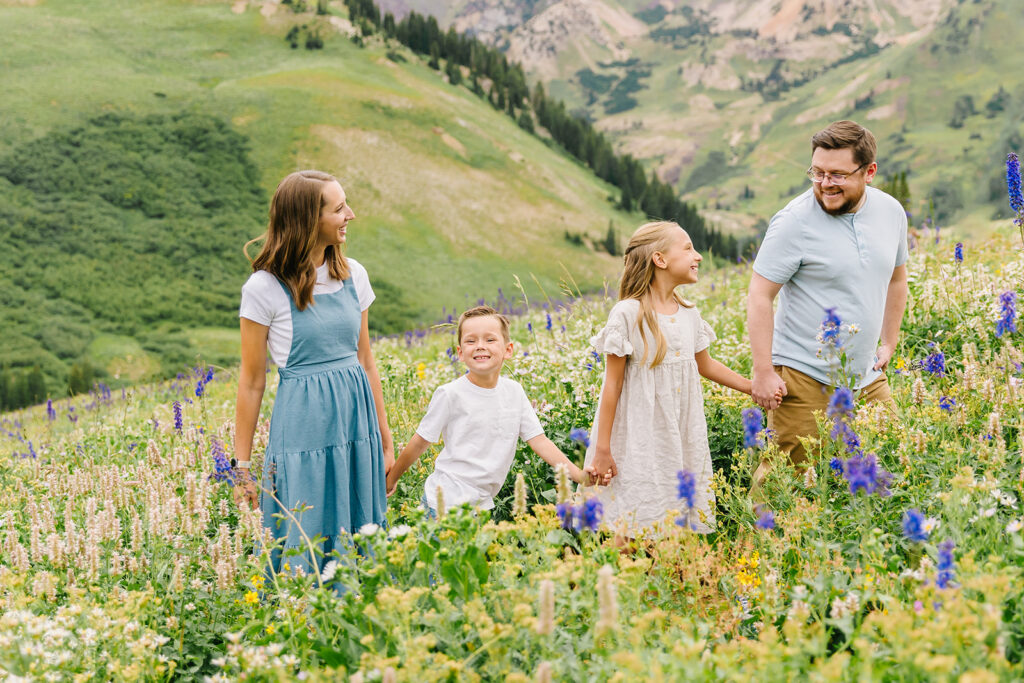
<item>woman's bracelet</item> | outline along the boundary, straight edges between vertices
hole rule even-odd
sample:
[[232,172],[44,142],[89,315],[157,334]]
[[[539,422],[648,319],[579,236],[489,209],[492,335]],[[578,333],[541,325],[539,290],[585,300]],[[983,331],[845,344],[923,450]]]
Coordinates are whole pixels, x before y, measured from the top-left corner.
[[251,460],[240,461],[234,458],[230,458],[230,466],[234,469],[250,469],[251,465]]

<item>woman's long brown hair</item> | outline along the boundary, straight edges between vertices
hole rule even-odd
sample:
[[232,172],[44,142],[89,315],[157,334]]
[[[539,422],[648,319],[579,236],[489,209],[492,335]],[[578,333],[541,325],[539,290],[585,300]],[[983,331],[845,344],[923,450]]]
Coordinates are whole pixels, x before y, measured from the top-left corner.
[[[270,205],[268,227],[264,234],[246,244],[243,249],[248,259],[248,246],[261,241],[265,241],[257,257],[250,259],[253,271],[265,270],[281,280],[287,286],[298,309],[303,310],[312,303],[318,263],[314,263],[314,253],[318,238],[318,229],[323,203],[323,190],[326,183],[338,181],[333,176],[317,170],[305,170],[292,173],[283,179],[276,189]],[[337,280],[346,280],[350,273],[347,261],[339,245],[328,245],[324,254],[330,276]]]
[[[649,348],[645,327],[652,332],[655,339],[655,352],[650,364],[652,368],[663,361],[667,351],[667,341],[659,325],[657,315],[654,309],[650,293],[655,273],[655,268],[652,257],[657,252],[664,252],[668,250],[676,233],[680,226],[674,222],[660,221],[645,224],[639,227],[630,238],[624,257],[624,269],[619,288],[619,300],[634,299],[639,300],[638,326],[644,346],[643,360],[646,361]],[[688,308],[694,306],[682,298],[677,292],[673,291],[673,298],[682,306]]]

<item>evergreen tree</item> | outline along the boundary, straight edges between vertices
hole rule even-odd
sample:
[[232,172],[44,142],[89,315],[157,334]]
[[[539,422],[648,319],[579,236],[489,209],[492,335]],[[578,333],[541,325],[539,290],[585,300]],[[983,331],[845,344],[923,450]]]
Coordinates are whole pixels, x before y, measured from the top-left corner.
[[27,397],[29,400],[29,404],[35,404],[44,400],[47,395],[45,380],[39,366],[34,366],[32,370],[26,375]]
[[617,235],[613,224],[610,220],[606,235],[602,245],[604,248],[610,255],[615,256],[622,255],[618,245]]
[[440,48],[438,43],[435,41],[430,44],[430,58],[428,64],[429,67],[436,70],[440,70]]
[[462,77],[461,67],[450,57],[449,58],[446,65],[446,74],[448,77],[450,84],[456,86],[461,83]]
[[6,368],[0,368],[0,411],[5,411],[13,408],[10,402],[11,386],[11,378]]
[[527,110],[523,108],[520,112],[517,122],[518,126],[531,134],[535,132],[533,118]]

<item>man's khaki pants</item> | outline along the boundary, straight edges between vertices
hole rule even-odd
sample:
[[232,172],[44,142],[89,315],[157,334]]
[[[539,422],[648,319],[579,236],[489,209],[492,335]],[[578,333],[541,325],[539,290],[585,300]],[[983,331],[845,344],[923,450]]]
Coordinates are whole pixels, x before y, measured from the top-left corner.
[[[774,432],[774,438],[781,451],[788,454],[792,463],[799,469],[803,469],[808,457],[800,437],[818,440],[819,432],[814,414],[817,410],[825,413],[835,388],[823,384],[803,373],[785,366],[775,366],[775,370],[786,384],[787,393],[778,409],[768,411],[767,427]],[[887,404],[895,411],[895,406],[885,374],[859,391],[858,399],[870,402],[881,401]],[[766,461],[762,461],[753,476],[754,487],[758,486],[767,473],[768,467]]]

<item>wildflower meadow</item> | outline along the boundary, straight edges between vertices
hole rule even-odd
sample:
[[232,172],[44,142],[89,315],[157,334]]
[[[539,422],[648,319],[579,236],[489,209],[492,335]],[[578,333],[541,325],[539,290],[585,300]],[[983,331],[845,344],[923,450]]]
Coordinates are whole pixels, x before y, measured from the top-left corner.
[[[691,532],[693,475],[679,473],[680,509],[626,553],[600,528],[601,507],[523,447],[493,511],[443,510],[428,520],[419,504],[436,446],[403,478],[389,502],[388,527],[367,526],[351,537],[350,551],[319,558],[319,575],[267,572],[270,546],[256,514],[235,505],[225,453],[231,453],[236,369],[199,367],[173,381],[58,400],[0,417],[0,679],[133,680],[139,679],[425,681],[857,679],[1008,681],[1024,677],[1024,532],[1022,444],[1024,425],[1024,364],[1016,306],[1024,272],[1024,256],[1016,229],[1009,226],[983,243],[920,240],[909,261],[911,298],[890,377],[897,409],[859,404],[856,394],[840,387],[820,420],[822,446],[799,471],[781,458],[749,398],[714,384],[704,385],[714,467],[717,528],[708,536]],[[564,297],[514,304],[525,310],[513,320],[515,356],[505,370],[522,383],[550,437],[573,458],[582,459],[605,365],[589,344],[614,302],[610,296]],[[434,388],[463,372],[452,356],[453,329],[447,326],[378,341],[375,346],[395,441],[405,443],[419,422]],[[750,374],[744,315],[748,265],[712,269],[685,292],[719,335],[711,352],[739,372]],[[824,346],[857,333],[856,323],[822,311]],[[763,458],[774,464],[755,499],[750,494],[751,472]],[[266,444],[270,400],[265,400],[255,450]],[[271,370],[267,399],[272,399],[277,375]]]

